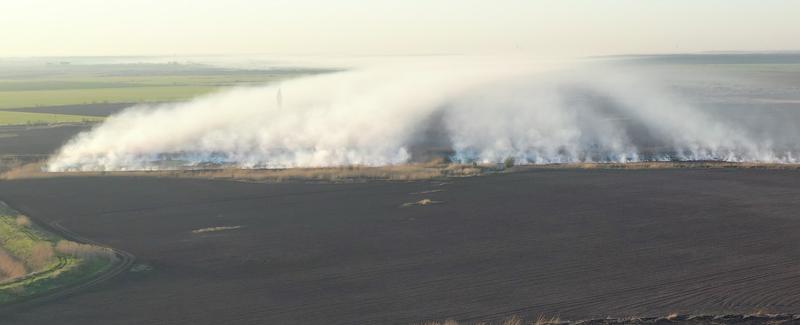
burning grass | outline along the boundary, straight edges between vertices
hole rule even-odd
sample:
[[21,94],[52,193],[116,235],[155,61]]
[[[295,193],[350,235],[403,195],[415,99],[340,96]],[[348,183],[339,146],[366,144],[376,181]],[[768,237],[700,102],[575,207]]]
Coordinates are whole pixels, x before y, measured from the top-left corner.
[[640,162],[618,163],[579,163],[557,164],[535,165],[527,165],[515,167],[523,169],[536,168],[553,168],[576,169],[632,169],[636,170],[645,169],[723,169],[769,169],[792,170],[800,170],[800,164],[763,163],[755,162],[733,162],[711,161],[662,161],[657,162]]
[[452,177],[469,177],[501,172],[511,172],[538,169],[630,169],[634,170],[651,169],[763,169],[800,170],[800,164],[702,161],[680,162],[642,162],[620,163],[578,163],[531,165],[516,165],[509,167],[505,165],[453,164],[438,159],[427,163],[421,163],[375,167],[367,166],[355,166],[308,168],[264,169],[218,168],[199,169],[191,168],[172,170],[123,171],[99,172],[95,171],[79,172],[45,172],[43,162],[31,163],[14,167],[0,175],[1,180],[59,177],[87,177],[110,176],[155,177],[188,178],[230,180],[250,182],[283,182],[290,181],[335,182],[354,182],[374,180],[397,181],[407,181],[440,179]]
[[222,168],[216,169],[193,169],[142,171],[86,172],[61,172],[57,173],[43,172],[43,163],[32,163],[11,170],[1,175],[0,179],[18,179],[81,176],[139,176],[233,180],[257,182],[311,181],[334,182],[352,182],[370,180],[404,181],[423,180],[451,177],[463,177],[476,176],[489,171],[490,167],[478,167],[470,165],[442,164],[435,163],[398,165],[377,167],[359,166],[312,168],[259,169]]

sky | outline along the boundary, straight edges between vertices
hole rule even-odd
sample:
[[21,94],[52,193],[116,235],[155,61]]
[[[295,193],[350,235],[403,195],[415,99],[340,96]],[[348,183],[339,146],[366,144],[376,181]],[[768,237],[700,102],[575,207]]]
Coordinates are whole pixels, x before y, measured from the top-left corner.
[[778,0],[556,0],[418,0],[222,0],[0,0],[0,57],[30,56],[225,55],[277,54],[286,55],[407,55],[440,54],[518,54],[551,57],[654,53],[677,53],[711,51],[767,51],[800,50],[800,1]]

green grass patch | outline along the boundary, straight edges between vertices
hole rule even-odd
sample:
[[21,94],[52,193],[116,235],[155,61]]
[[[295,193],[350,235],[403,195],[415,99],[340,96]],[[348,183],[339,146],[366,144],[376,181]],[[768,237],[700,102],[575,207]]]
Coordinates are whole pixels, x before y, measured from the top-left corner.
[[39,234],[34,230],[17,225],[15,217],[7,216],[2,216],[0,219],[0,245],[9,252],[15,256],[22,258],[30,256],[34,245],[38,242],[44,240],[48,240],[48,238]]
[[[288,78],[300,76],[300,74],[215,74],[208,75],[201,74],[197,75],[148,75],[126,76],[107,76],[81,77],[61,79],[48,79],[58,84],[49,85],[50,88],[59,87],[58,89],[73,89],[81,86],[98,85],[93,87],[80,87],[83,88],[109,88],[155,86],[160,87],[185,86],[201,86],[220,87],[240,85],[246,84],[251,85],[263,84],[280,81]],[[7,82],[7,87],[20,87],[25,85],[21,85],[11,86],[19,83],[19,81],[11,80],[0,80],[0,90],[4,90],[3,88],[4,82]],[[39,88],[30,90],[47,90]],[[48,86],[43,84],[38,87]]]
[[156,87],[149,86],[145,87],[99,88],[44,90],[6,91],[0,91],[0,109],[81,104],[101,103],[105,102],[118,103],[134,103],[176,101],[185,100],[218,90],[220,87],[206,86],[172,86]]
[[0,125],[59,123],[68,123],[100,120],[100,118],[73,115],[26,112],[22,113],[3,112],[2,110],[53,106],[110,103],[142,103],[183,101],[231,87],[261,85],[317,73],[329,72],[329,70],[300,69],[256,70],[219,68],[201,64],[157,63],[111,63],[114,61],[99,60],[94,64],[82,64],[79,59],[65,58],[64,62],[43,62],[32,60],[14,63],[0,63]]
[[36,124],[70,123],[103,121],[103,117],[72,115],[60,114],[38,113],[7,111],[0,110],[0,125],[13,125]]
[[25,77],[0,77],[0,109],[99,103],[132,103],[177,101],[184,100],[223,89],[227,87],[249,85],[261,85],[304,75],[308,72],[288,73],[271,73],[267,70],[262,73],[228,71],[221,73],[213,73],[201,70],[191,74],[160,74],[143,72],[136,74],[135,67],[131,67],[122,74],[107,74],[100,71],[84,71],[64,72],[53,75],[29,75]]
[[27,91],[61,90],[66,89],[87,89],[110,88],[135,87],[140,85],[121,82],[108,82],[101,80],[94,81],[90,80],[30,80],[26,81],[6,80],[0,80],[0,92]]
[[[6,254],[10,254],[11,258],[0,261],[0,263],[21,263],[25,265],[25,272],[14,277],[10,277],[3,273],[4,268],[0,265],[0,300],[0,304],[12,302],[46,293],[50,291],[87,281],[112,266],[117,259],[110,254],[100,255],[87,254],[96,249],[107,250],[96,246],[84,245],[72,243],[72,247],[79,247],[83,251],[74,253],[59,249],[60,246],[68,246],[63,239],[38,227],[25,217],[20,217],[18,213],[0,203],[0,247]],[[48,254],[42,254],[43,248]]]
[[98,274],[102,273],[113,265],[113,261],[102,259],[88,259],[68,258],[64,268],[54,272],[30,278],[20,282],[4,286],[0,285],[0,305],[28,298],[34,296],[39,295],[71,285],[88,281]]

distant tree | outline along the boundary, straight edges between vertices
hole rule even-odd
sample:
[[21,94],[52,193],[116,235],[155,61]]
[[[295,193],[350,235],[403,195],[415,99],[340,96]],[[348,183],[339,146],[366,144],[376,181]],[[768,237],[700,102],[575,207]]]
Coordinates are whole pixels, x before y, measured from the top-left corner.
[[509,157],[505,159],[503,163],[504,167],[507,169],[514,167],[515,163],[515,159],[513,157]]

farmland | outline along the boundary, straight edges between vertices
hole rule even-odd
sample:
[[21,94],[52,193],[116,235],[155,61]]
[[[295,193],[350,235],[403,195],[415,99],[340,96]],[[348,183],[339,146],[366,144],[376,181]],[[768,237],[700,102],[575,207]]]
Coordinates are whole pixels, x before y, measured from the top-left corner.
[[21,215],[0,202],[0,307],[10,304],[18,303],[48,294],[50,292],[82,284],[89,281],[118,262],[116,255],[113,251],[93,245],[76,243],[65,239],[47,231],[33,223],[27,216]]
[[[74,236],[112,247],[125,261],[101,272],[102,265],[86,264],[81,274],[98,274],[94,279],[72,278],[87,285],[41,303],[1,309],[3,324],[83,324],[101,321],[117,324],[413,324],[450,319],[466,324],[506,319],[514,315],[533,321],[542,315],[567,320],[664,316],[672,314],[723,315],[721,319],[742,319],[749,313],[796,313],[800,306],[800,250],[796,244],[800,225],[800,165],[793,163],[697,161],[669,161],[626,163],[583,163],[523,166],[510,160],[503,164],[450,164],[445,156],[454,151],[441,123],[429,123],[417,130],[421,138],[410,147],[413,163],[388,166],[336,166],[327,168],[243,169],[221,165],[202,165],[193,170],[117,171],[47,173],[41,170],[45,159],[76,134],[93,128],[91,124],[0,126],[0,173],[0,199],[43,226],[56,226],[60,236]],[[694,69],[742,77],[757,75],[766,83],[736,83],[689,80],[675,89],[701,105],[704,113],[725,112],[725,119],[746,121],[771,118],[770,129],[782,130],[793,140],[798,117],[795,67],[730,66],[690,66],[670,77],[681,78]],[[227,77],[197,77],[173,71],[171,75],[121,76],[117,89],[169,86],[226,87]],[[96,103],[8,109],[1,111],[102,117],[125,108],[127,103]],[[657,150],[658,135],[631,128],[631,136],[642,150]],[[63,91],[64,84],[36,84],[40,91]],[[576,102],[590,104],[598,97],[577,95]],[[32,91],[19,84],[5,88],[10,92]],[[87,78],[80,85],[94,90],[96,80]],[[655,73],[677,67],[653,66]]]
[[[796,170],[698,169],[612,170],[541,169],[501,175],[433,181],[332,184],[293,182],[274,184],[144,177],[79,177],[5,181],[0,186],[0,197],[45,220],[60,220],[66,228],[134,254],[140,267],[81,295],[10,315],[19,324],[51,322],[57,314],[66,325],[90,319],[113,319],[120,324],[149,323],[411,323],[423,319],[491,320],[516,314],[530,318],[539,314],[560,315],[564,320],[617,315],[665,315],[671,312],[706,313],[791,312],[797,308],[797,260],[800,256],[791,243],[800,224],[794,213],[800,206],[788,198],[800,195],[794,185],[800,178]],[[438,204],[403,206],[426,198]]]
[[[73,232],[135,255],[137,261],[115,277],[76,295],[31,307],[4,311],[4,320],[16,324],[64,323],[77,324],[109,318],[120,324],[159,323],[215,324],[224,323],[410,323],[451,318],[467,324],[480,320],[495,320],[517,315],[531,319],[541,314],[570,319],[600,318],[610,315],[666,315],[670,313],[707,313],[794,312],[797,308],[797,266],[796,231],[800,174],[797,170],[686,168],[678,164],[654,169],[587,169],[583,166],[521,169],[513,173],[429,180],[322,183],[289,177],[281,183],[266,183],[134,175],[1,180],[0,198],[45,224],[56,222]],[[19,156],[43,157],[85,127],[68,125],[56,127],[2,127],[0,151]]]
[[98,115],[109,115],[117,110],[109,110],[104,114],[79,115],[72,112],[60,113],[59,108],[66,106],[93,106],[100,108],[115,104],[133,104],[183,101],[202,95],[237,86],[253,86],[276,82],[303,75],[324,72],[324,70],[300,69],[276,69],[266,70],[224,69],[199,64],[159,63],[108,63],[102,62],[93,64],[60,62],[56,65],[50,62],[25,61],[13,64],[0,62],[0,116],[0,125],[70,123],[99,121]]
[[93,116],[88,116],[64,114],[31,113],[30,112],[0,111],[0,125],[40,124],[63,123],[83,123],[100,121],[103,119],[101,118]]
[[200,86],[133,86],[129,87],[120,87],[46,90],[2,91],[3,102],[0,109],[77,104],[88,104],[109,102],[138,103],[186,100],[195,96],[205,94],[218,89],[218,87]]

